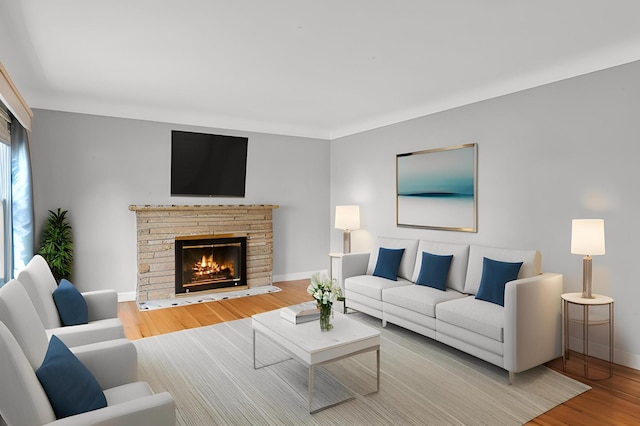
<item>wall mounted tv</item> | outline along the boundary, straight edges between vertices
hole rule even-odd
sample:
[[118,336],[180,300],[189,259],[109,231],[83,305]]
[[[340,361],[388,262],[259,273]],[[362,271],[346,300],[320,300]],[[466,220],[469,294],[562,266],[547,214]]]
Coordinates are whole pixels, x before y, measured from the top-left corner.
[[244,197],[245,193],[247,152],[248,138],[231,136],[207,134],[173,130],[172,134],[171,165],[171,195],[192,196]]

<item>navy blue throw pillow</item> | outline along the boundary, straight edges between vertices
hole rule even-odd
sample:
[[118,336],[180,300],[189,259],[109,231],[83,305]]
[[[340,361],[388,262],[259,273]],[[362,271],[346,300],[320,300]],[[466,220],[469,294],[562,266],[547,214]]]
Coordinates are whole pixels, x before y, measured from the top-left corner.
[[437,255],[426,252],[422,252],[422,261],[419,275],[417,279],[416,284],[432,287],[444,291],[446,290],[446,281],[453,255]]
[[483,270],[478,292],[475,297],[478,299],[504,306],[504,302],[505,286],[507,282],[517,279],[518,274],[523,262],[504,262],[492,260],[485,257],[483,260]]
[[36,372],[37,377],[46,393],[57,419],[75,415],[105,407],[107,403],[105,396],[98,382],[92,374],[55,334],[50,340],[48,349],[43,362]]
[[62,323],[65,326],[84,324],[88,324],[88,308],[83,296],[68,280],[62,279],[59,285],[52,294]]
[[401,260],[405,249],[404,248],[398,249],[389,249],[380,247],[377,262],[374,270],[373,275],[391,280],[397,281],[397,275]]

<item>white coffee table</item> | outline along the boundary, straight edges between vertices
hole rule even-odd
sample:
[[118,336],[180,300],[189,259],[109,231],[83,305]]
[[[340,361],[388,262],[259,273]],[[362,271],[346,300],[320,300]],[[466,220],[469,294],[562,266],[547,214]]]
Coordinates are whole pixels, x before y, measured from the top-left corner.
[[318,321],[313,321],[296,325],[285,320],[280,317],[280,310],[274,310],[252,316],[253,338],[253,360],[255,369],[267,366],[256,367],[256,332],[259,332],[289,352],[299,361],[309,368],[308,378],[309,412],[314,413],[328,407],[312,410],[315,367],[359,354],[371,351],[376,351],[377,370],[376,375],[376,393],[379,389],[380,383],[380,331],[350,318],[335,311],[332,323],[334,327],[331,331],[321,332]]

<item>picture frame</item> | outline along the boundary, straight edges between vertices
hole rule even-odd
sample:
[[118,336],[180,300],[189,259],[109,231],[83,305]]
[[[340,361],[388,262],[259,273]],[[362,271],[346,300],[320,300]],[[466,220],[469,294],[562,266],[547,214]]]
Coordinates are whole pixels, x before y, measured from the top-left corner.
[[472,143],[460,145],[400,154],[396,154],[396,210],[397,226],[467,232],[477,232],[477,144]]

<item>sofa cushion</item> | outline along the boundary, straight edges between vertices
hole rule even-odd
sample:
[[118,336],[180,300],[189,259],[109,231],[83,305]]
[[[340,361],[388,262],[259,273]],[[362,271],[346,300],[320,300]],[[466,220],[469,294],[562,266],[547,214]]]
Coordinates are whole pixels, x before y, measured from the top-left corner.
[[56,290],[53,291],[52,295],[63,326],[70,326],[84,324],[88,324],[88,306],[81,293],[66,279],[62,279]]
[[467,273],[464,288],[464,292],[473,295],[477,294],[482,277],[483,263],[484,257],[503,262],[523,262],[518,275],[518,279],[527,278],[541,274],[541,257],[540,252],[533,250],[524,250],[495,248],[471,245],[469,253],[469,259]]
[[395,249],[404,248],[405,250],[398,271],[398,277],[413,281],[412,276],[415,267],[418,241],[417,239],[401,239],[385,237],[378,237],[371,252],[367,269],[367,274],[372,276],[375,269],[379,252],[379,248],[383,247],[386,248]]
[[485,257],[483,263],[483,270],[480,285],[475,298],[504,306],[504,301],[505,287],[506,283],[516,279],[523,262],[502,262],[493,260]]
[[435,308],[439,303],[468,296],[456,291],[448,289],[444,291],[430,287],[421,285],[411,285],[386,289],[382,293],[382,298],[383,302],[398,306],[431,317],[435,317]]
[[[469,253],[469,245],[463,244],[453,244],[433,242],[424,240],[420,240],[418,246],[417,251],[418,257],[423,252],[440,255],[453,255],[447,278],[447,287],[463,293]],[[421,267],[421,263],[417,260],[415,266],[411,279],[412,282],[417,282]]]
[[394,281],[370,275],[362,275],[345,279],[344,283],[346,291],[360,294],[376,300],[382,301],[382,290],[395,287],[413,285],[410,281],[400,278],[396,281]]
[[381,247],[379,250],[376,266],[372,275],[396,281],[398,273],[398,269],[404,253],[404,248],[396,249],[389,249]]
[[479,334],[503,343],[504,317],[504,312],[505,308],[496,304],[480,300],[473,297],[465,297],[454,300],[443,302],[436,305],[436,316],[438,320]]
[[446,281],[449,271],[453,255],[437,255],[426,252],[422,252],[421,269],[415,284],[427,286],[443,291],[446,289]]
[[37,371],[36,375],[47,395],[55,414],[58,419],[106,407],[107,403],[104,393],[94,376],[56,336],[52,336],[44,361]]

